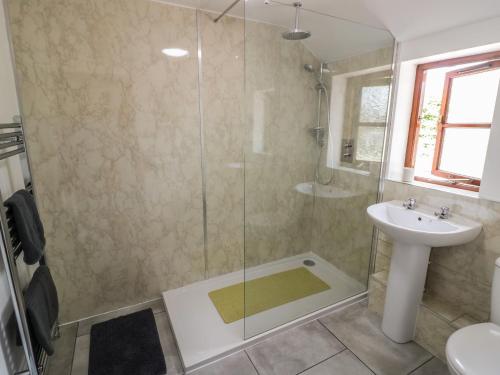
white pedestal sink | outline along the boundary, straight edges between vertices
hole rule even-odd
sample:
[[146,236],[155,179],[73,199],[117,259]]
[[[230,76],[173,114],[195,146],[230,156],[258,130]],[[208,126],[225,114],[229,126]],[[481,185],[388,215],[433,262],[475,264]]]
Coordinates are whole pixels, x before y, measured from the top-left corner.
[[453,215],[448,219],[437,218],[429,207],[420,206],[412,210],[406,209],[401,201],[391,201],[373,205],[367,208],[368,214],[378,228],[392,238],[394,242],[386,294],[382,326],[382,331],[395,342],[404,343],[413,340],[418,307],[422,297],[426,276],[430,252],[432,247],[450,246],[463,244],[471,241],[478,236],[482,228],[481,224]]

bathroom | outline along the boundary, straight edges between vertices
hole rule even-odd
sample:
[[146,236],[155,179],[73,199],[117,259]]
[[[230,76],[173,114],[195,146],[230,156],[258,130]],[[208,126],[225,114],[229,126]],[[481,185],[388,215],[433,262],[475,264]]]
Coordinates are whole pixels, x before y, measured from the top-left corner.
[[[490,0],[469,1],[293,0],[75,0],[65,1],[2,0],[0,19],[0,195],[5,205],[0,215],[2,234],[0,277],[0,374],[62,375],[159,374],[500,374],[500,361],[491,354],[498,350],[500,297],[495,262],[500,256],[500,150],[500,3]],[[24,197],[43,225],[36,259],[30,259],[30,247],[23,241],[21,216],[16,216],[14,197]],[[37,327],[36,281],[44,277],[50,322],[45,333]]]

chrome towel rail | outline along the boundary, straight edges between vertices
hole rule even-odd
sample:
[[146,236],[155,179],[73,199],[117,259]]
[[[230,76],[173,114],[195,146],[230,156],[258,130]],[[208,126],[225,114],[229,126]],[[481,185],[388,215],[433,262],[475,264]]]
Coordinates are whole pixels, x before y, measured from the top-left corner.
[[21,131],[16,131],[14,132],[4,133],[0,133],[0,140],[6,139],[10,139],[12,138],[16,139],[20,139],[23,135]]
[[[0,153],[0,160],[2,160],[18,154],[26,152],[24,145],[24,137],[21,122],[15,122],[11,123],[6,123],[0,124],[0,129],[11,130],[10,132],[0,133],[0,150],[5,150],[5,152]],[[13,150],[6,150],[13,147],[17,147]]]
[[20,147],[15,150],[3,153],[0,154],[0,160],[2,160],[15,155],[25,152],[25,148],[24,147]]
[[1,143],[0,144],[0,150],[20,145],[22,145],[25,143],[21,140],[16,140],[16,141]]
[[[4,198],[0,190],[0,255],[5,265],[5,271],[9,286],[15,318],[17,322],[19,335],[22,343],[26,360],[25,368],[15,374],[18,375],[42,375],[46,372],[48,360],[47,354],[39,344],[35,344],[30,335],[22,287],[19,277],[17,266],[17,260],[23,251],[22,246],[16,232],[15,224],[10,210],[3,206]],[[25,139],[24,138],[22,120],[19,116],[15,116],[12,123],[4,123],[0,124],[0,154],[0,160],[3,160],[26,151]],[[26,189],[33,194],[33,188],[29,181],[26,185]],[[46,264],[45,254],[38,264]],[[57,337],[57,322],[53,332]]]
[[6,123],[0,124],[0,129],[7,129],[14,128],[12,129],[19,128],[20,130],[21,126],[21,123],[17,122],[12,122],[14,123]]

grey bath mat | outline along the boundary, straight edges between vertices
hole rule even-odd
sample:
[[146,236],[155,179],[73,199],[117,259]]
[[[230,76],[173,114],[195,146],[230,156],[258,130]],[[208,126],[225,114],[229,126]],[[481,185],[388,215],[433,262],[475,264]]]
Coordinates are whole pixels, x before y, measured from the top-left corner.
[[161,375],[166,374],[166,365],[152,309],[148,309],[93,325],[90,332],[89,375]]

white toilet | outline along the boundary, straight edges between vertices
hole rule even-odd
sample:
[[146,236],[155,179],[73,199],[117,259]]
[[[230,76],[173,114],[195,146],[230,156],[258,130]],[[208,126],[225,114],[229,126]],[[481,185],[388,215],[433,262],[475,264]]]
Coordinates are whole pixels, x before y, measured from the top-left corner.
[[450,372],[454,375],[500,375],[500,257],[495,261],[495,268],[492,287],[491,302],[491,322],[472,325],[461,329],[452,334],[447,341],[446,350],[447,361]]

